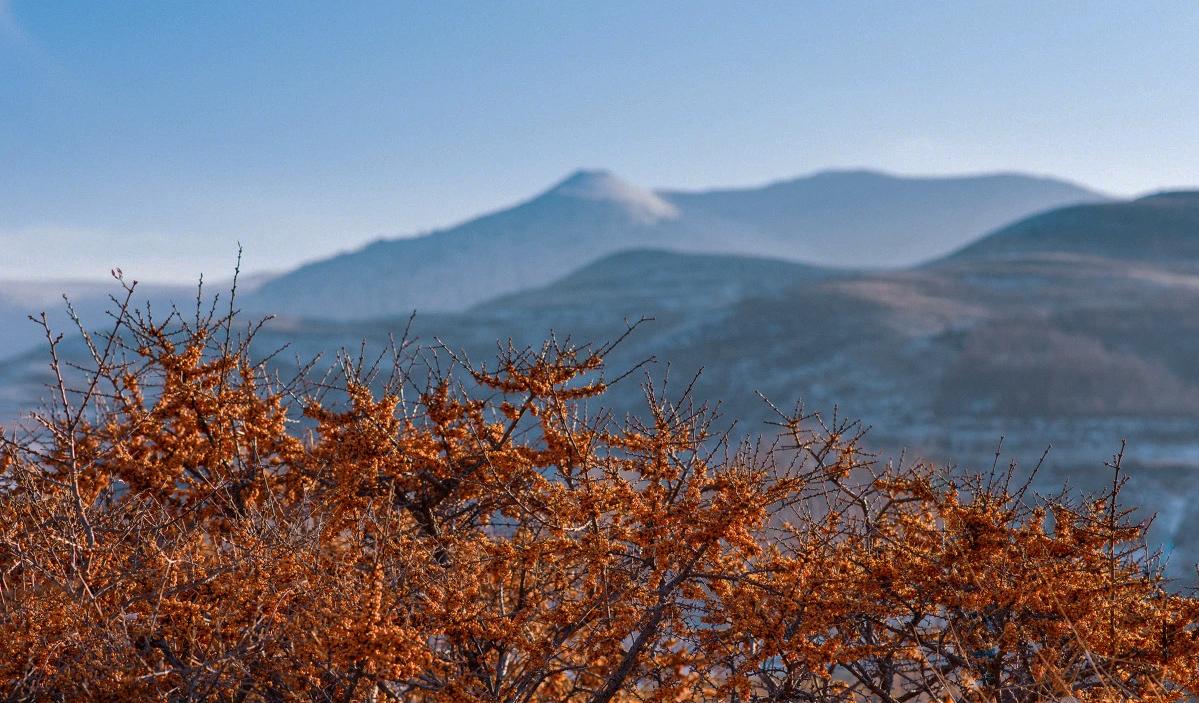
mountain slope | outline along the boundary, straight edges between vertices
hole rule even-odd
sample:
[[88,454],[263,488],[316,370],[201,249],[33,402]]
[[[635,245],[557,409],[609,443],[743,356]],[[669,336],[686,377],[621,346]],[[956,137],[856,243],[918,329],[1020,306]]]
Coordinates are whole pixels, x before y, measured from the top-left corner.
[[[341,319],[352,319],[403,314],[414,310],[459,310],[495,296],[547,282],[611,252],[630,247],[669,247],[684,243],[688,249],[717,250],[722,242],[702,232],[690,231],[673,206],[652,193],[635,188],[604,172],[578,172],[531,201],[422,237],[379,241],[361,250],[304,266],[265,285],[248,303],[261,311]],[[736,233],[735,224],[720,230]]]
[[679,309],[697,310],[718,308],[748,297],[774,294],[797,283],[835,275],[837,271],[784,260],[728,254],[699,254],[635,248],[609,255],[544,286],[498,297],[472,308],[471,313],[504,314],[509,311],[569,312],[580,315],[591,309],[596,316],[652,315]]
[[1038,214],[1007,226],[955,253],[949,258],[961,260],[1051,254],[1097,256],[1121,260],[1166,263],[1199,263],[1199,190],[1156,194],[1131,201],[1066,207]]
[[631,248],[654,248],[693,252],[739,253],[843,266],[900,265],[947,252],[989,229],[1043,208],[1102,197],[1063,182],[1013,175],[968,178],[912,179],[867,172],[827,173],[756,189],[702,193],[654,192],[632,186],[604,171],[580,171],[529,202],[420,237],[379,241],[360,250],[309,264],[271,281],[246,300],[249,307],[262,312],[334,319],[361,319],[423,311],[459,311],[501,295],[544,284],[610,253]]

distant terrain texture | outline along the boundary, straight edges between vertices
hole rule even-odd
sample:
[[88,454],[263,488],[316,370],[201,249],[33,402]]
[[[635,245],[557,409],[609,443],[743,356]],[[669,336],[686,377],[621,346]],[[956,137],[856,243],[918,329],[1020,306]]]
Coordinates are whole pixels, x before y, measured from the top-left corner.
[[[617,349],[609,367],[630,367],[653,356],[654,362],[618,384],[608,396],[618,413],[638,408],[646,378],[680,392],[700,369],[696,397],[720,402],[746,435],[765,432],[775,412],[760,396],[788,410],[799,400],[810,410],[859,417],[871,428],[868,443],[885,458],[928,459],[984,469],[1014,461],[1024,476],[1041,461],[1036,485],[1045,490],[1066,482],[1100,491],[1112,476],[1106,466],[1125,439],[1130,503],[1152,506],[1158,515],[1151,533],[1183,577],[1199,559],[1199,508],[1185,497],[1199,486],[1199,192],[1172,192],[1119,201],[1062,181],[1011,174],[965,178],[903,178],[870,172],[829,172],[759,188],[691,193],[636,188],[603,171],[578,172],[529,202],[420,237],[387,240],[279,275],[241,297],[245,310],[279,315],[258,338],[264,354],[288,343],[275,362],[282,372],[315,354],[366,343],[375,350],[406,328],[411,311],[418,311],[410,332],[425,343],[440,341],[478,361],[494,356],[497,341],[534,345],[552,332],[579,341],[613,339],[639,318],[650,317]],[[23,336],[0,365],[0,417],[12,418],[40,396],[47,372],[44,354]],[[0,288],[0,310],[6,324],[31,303],[45,303],[12,285]],[[82,291],[97,328],[95,294]],[[170,298],[172,291],[150,291],[146,297]]]

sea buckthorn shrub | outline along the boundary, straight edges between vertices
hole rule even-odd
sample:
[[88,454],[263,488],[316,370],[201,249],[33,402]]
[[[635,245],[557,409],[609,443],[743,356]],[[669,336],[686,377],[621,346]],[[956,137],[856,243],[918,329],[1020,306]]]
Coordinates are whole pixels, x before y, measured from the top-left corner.
[[323,376],[305,366],[284,378],[274,358],[255,358],[254,327],[242,331],[233,309],[154,317],[124,300],[110,332],[80,341],[84,363],[67,359],[62,340],[50,335],[51,399],[22,429],[7,431],[0,454],[0,689],[6,700],[546,702],[669,701],[1180,701],[1199,691],[1198,602],[1165,585],[1144,546],[1144,530],[1118,502],[1120,480],[1103,496],[1034,496],[1006,470],[973,475],[922,464],[883,463],[864,452],[858,425],[780,412],[776,439],[734,443],[712,410],[647,386],[644,413],[621,419],[604,412],[606,347],[503,348],[493,363],[476,366],[448,352],[399,342],[383,364],[345,355]]

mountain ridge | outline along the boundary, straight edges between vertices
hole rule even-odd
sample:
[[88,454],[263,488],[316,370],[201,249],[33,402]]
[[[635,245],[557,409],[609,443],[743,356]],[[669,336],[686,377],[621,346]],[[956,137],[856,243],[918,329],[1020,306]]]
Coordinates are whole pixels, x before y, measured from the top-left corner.
[[1102,200],[1105,196],[1064,181],[1019,175],[908,178],[872,171],[822,172],[757,188],[693,192],[645,189],[629,184],[605,169],[579,170],[528,200],[422,236],[378,240],[355,251],[312,262],[273,279],[245,300],[255,311],[314,317],[357,319],[404,314],[412,310],[460,311],[495,297],[544,284],[604,255],[631,248],[756,255],[830,266],[902,266],[945,253],[998,226],[1031,213],[1069,202]]
[[1132,200],[1067,206],[1036,214],[1003,227],[945,257],[946,261],[984,258],[1059,255],[1097,256],[1128,261],[1153,261],[1158,263],[1182,265],[1199,264],[1199,191],[1169,191],[1146,195]]

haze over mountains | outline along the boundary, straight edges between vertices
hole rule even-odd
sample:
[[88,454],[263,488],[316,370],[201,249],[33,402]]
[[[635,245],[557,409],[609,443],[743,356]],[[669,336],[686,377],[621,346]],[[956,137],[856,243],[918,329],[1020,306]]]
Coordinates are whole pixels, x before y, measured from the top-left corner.
[[1041,210],[1065,204],[1102,201],[1103,196],[1079,186],[1056,180],[1011,174],[970,177],[908,178],[867,171],[832,171],[755,188],[698,192],[652,191],[634,186],[605,171],[579,171],[528,202],[420,237],[378,241],[358,251],[315,262],[267,283],[246,304],[254,309],[310,317],[361,319],[420,311],[458,311],[503,294],[549,282],[604,255],[631,248],[656,248],[690,252],[735,253],[778,258],[836,267],[904,266],[948,253],[996,227]]
[[[1162,509],[1154,537],[1175,552],[1178,568],[1199,560],[1199,508],[1178,497],[1199,486],[1199,192],[1164,193],[1118,202],[1060,181],[1008,175],[960,179],[908,179],[863,172],[828,173],[757,189],[689,194],[638,189],[602,172],[580,172],[529,202],[429,236],[384,242],[299,269],[268,282],[246,299],[258,311],[284,314],[265,329],[259,342],[264,353],[289,343],[288,357],[304,359],[342,347],[381,346],[418,310],[413,332],[424,341],[440,340],[480,361],[493,355],[497,339],[535,345],[551,331],[580,341],[613,339],[634,319],[653,317],[617,349],[610,362],[618,371],[653,356],[652,378],[688,379],[702,367],[698,398],[719,401],[745,434],[764,431],[773,412],[757,391],[783,407],[802,400],[808,409],[860,417],[872,428],[869,445],[889,457],[899,453],[985,469],[1003,435],[1003,460],[1031,467],[1051,443],[1039,485],[1048,489],[1064,481],[1099,489],[1111,476],[1102,465],[1126,438],[1131,501]],[[43,354],[36,350],[0,362],[0,419],[33,404],[47,375]],[[635,411],[644,400],[633,377],[612,390],[617,412]]]
[[[68,299],[80,319],[90,325],[102,326],[107,319],[106,312],[113,309],[115,297],[124,297],[120,285],[114,281],[44,280],[0,280],[0,359],[45,345],[45,332],[28,318],[44,312],[53,329],[69,333],[75,330],[63,298]],[[140,307],[149,304],[161,312],[169,310],[171,305],[194,306],[197,282],[188,282],[179,285],[139,284],[133,302]],[[251,292],[266,279],[263,275],[241,276],[238,288],[244,293]],[[210,278],[206,286],[209,291],[220,291],[229,289],[230,279],[220,276],[214,281]],[[137,280],[132,274],[128,280]]]
[[[113,307],[111,296],[120,295],[121,291],[116,282],[11,280],[0,283],[0,359],[43,345],[45,341],[44,331],[28,318],[44,312],[53,328],[60,331],[70,331],[73,326],[65,306],[63,295],[67,296],[79,317],[90,324],[102,325],[107,311]],[[139,301],[156,300],[163,302],[177,298],[183,300],[189,292],[185,286],[139,286]],[[195,289],[191,288],[190,292],[194,297]]]

